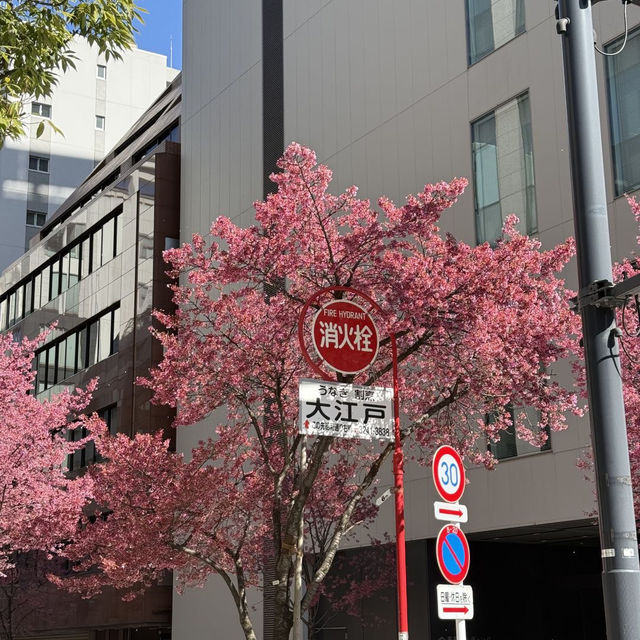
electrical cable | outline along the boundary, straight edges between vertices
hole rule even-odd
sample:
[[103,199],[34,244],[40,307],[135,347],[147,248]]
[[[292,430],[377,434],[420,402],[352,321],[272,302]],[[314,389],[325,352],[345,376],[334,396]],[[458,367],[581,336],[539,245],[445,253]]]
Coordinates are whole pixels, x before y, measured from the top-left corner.
[[628,297],[627,299],[622,307],[622,326],[623,330],[627,337],[635,338],[640,336],[640,298],[637,293],[634,297],[636,314],[637,314],[638,318],[637,326],[633,332],[628,329],[626,325],[626,321],[625,314],[627,305]]
[[621,46],[617,51],[608,53],[598,48],[594,41],[594,47],[596,51],[602,55],[607,56],[613,56],[617,55],[622,52],[626,45],[628,37],[628,19],[627,8],[630,0],[623,0],[624,8],[624,21],[625,33],[623,42]]
[[[627,350],[623,340],[621,339],[620,338],[618,342],[629,362],[635,362],[636,360]],[[616,363],[616,368],[618,371],[619,372],[617,364]]]

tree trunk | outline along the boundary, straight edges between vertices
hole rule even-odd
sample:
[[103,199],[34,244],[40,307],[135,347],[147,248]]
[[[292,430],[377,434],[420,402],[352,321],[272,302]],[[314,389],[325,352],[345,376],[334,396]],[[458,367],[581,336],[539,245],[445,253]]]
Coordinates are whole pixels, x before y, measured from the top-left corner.
[[274,604],[274,609],[273,632],[272,640],[289,640],[289,636],[293,621],[292,614],[289,604],[288,593],[288,585],[286,581],[284,585],[278,585],[275,593]]

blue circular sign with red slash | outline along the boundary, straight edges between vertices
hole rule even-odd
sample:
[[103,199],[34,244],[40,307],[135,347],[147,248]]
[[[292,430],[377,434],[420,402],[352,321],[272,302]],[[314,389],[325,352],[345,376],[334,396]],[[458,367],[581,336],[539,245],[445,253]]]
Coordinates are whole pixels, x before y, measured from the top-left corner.
[[438,565],[443,576],[450,584],[458,584],[463,582],[468,573],[470,562],[470,555],[469,546],[465,535],[456,525],[446,525],[439,532],[436,543],[436,553]]

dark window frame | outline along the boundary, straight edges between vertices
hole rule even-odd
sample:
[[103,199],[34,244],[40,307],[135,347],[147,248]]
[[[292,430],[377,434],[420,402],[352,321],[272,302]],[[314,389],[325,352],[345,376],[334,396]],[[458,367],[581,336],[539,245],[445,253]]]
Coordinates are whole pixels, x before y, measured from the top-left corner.
[[472,50],[472,38],[473,38],[471,21],[470,4],[471,0],[465,0],[465,16],[467,51],[467,64],[470,67],[484,59],[500,48],[511,42],[519,36],[526,32],[526,17],[525,4],[524,0],[517,0],[516,10],[516,16],[521,13],[520,19],[518,22],[517,28],[513,36],[503,43],[495,46],[494,33],[492,37],[493,42],[491,48],[483,50],[480,54],[473,55]]
[[[48,174],[50,173],[50,157],[42,156],[34,154],[29,154],[29,170],[34,171],[39,173]],[[43,164],[47,168],[41,168]],[[32,166],[33,163],[37,166]]]
[[[119,343],[114,343],[113,337],[114,333],[115,313],[120,307],[120,303],[118,302],[103,310],[99,313],[79,324],[71,330],[64,333],[35,351],[36,375],[34,386],[36,395],[91,367],[119,352]],[[75,350],[73,374],[60,376],[60,361],[58,354],[60,345],[65,343],[65,373],[70,369],[66,360],[66,341],[70,338],[75,338]],[[111,325],[110,330],[109,354],[103,358],[99,358],[99,343],[100,335],[99,328],[101,319],[108,317]],[[38,379],[37,363],[42,354],[45,354],[45,381]],[[96,358],[95,362],[90,362],[90,337],[95,330],[96,338],[95,350]],[[80,362],[80,336],[84,330],[86,337],[82,356],[82,362]],[[52,353],[54,358],[53,367],[53,379],[49,382],[49,363]],[[37,389],[42,382],[44,387],[40,390]]]
[[[640,189],[640,170],[639,168],[637,180],[627,181],[622,155],[619,149],[623,144],[628,143],[631,138],[616,140],[621,125],[620,120],[621,112],[619,108],[620,97],[617,90],[615,67],[620,61],[618,56],[608,56],[604,62],[604,69],[607,88],[607,98],[611,161],[611,169],[614,197],[621,197],[628,193]],[[607,52],[618,50],[624,37],[622,34],[606,44],[604,48]],[[640,38],[640,27],[636,27],[628,33],[627,46],[636,38]],[[640,131],[634,138],[638,139],[638,147],[640,147]],[[636,65],[640,68],[640,59]],[[624,55],[625,51],[621,51],[620,56]],[[640,157],[640,148],[638,153]]]
[[31,103],[31,114],[40,117],[49,119],[51,117],[52,105],[50,104],[36,101]]

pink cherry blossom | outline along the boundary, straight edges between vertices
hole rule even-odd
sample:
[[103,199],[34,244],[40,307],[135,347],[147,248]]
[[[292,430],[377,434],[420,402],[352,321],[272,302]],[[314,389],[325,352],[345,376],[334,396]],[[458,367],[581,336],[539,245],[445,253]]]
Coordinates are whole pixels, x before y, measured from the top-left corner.
[[35,349],[44,336],[34,340],[15,341],[10,333],[0,337],[0,473],[0,572],[4,574],[11,570],[15,553],[40,550],[50,553],[57,552],[75,531],[82,509],[91,493],[91,480],[85,477],[69,478],[66,473],[66,457],[86,444],[86,439],[71,442],[67,441],[67,430],[84,426],[86,418],[82,415],[96,382],[91,383],[86,390],[65,391],[46,400],[40,400],[33,395],[34,374],[32,367]]
[[444,442],[457,447],[471,463],[495,464],[486,444],[512,425],[508,406],[533,408],[539,417],[537,426],[528,424],[525,413],[516,411],[517,435],[539,446],[546,432],[566,428],[567,413],[581,414],[575,391],[556,378],[554,363],[578,356],[579,319],[567,305],[571,295],[559,274],[575,251],[572,240],[545,251],[537,240],[518,234],[514,216],[506,221],[503,239],[495,245],[470,246],[440,232],[438,225],[468,184],[463,178],[427,186],[400,206],[383,197],[376,207],[358,197],[355,186],[335,196],[328,191],[332,175],[310,149],[291,143],[279,163],[280,171],[272,176],[278,192],[255,204],[256,225],[243,229],[224,216],[214,220],[208,237],[194,235],[192,242],[164,253],[178,284],[173,287],[176,313],[155,313],[162,330],[153,331],[165,350],[163,362],[141,383],[154,390],[154,401],[176,407],[178,429],[207,418],[216,425],[215,437],[196,447],[190,460],[171,452],[163,434],[113,437],[93,426],[105,463],[95,465],[90,474],[101,516],[88,518],[66,553],[77,562],[78,574],[66,587],[91,595],[109,583],[132,596],[169,569],[177,571],[182,584],[199,585],[212,573],[220,575],[231,591],[246,640],[256,639],[245,589],[261,585],[266,561],[273,567],[274,638],[286,640],[291,626],[292,567],[298,528],[304,518],[306,535],[306,588],[302,606],[306,618],[345,536],[353,531],[364,537],[378,510],[373,501],[380,470],[390,461],[393,444],[326,437],[309,438],[307,467],[301,471],[299,457],[303,439],[298,434],[298,379],[315,376],[302,356],[297,337],[298,316],[305,301],[318,290],[330,286],[352,286],[374,299],[383,311],[374,317],[383,338],[375,365],[353,379],[360,384],[392,386],[389,333],[398,337],[403,442],[407,457],[427,465],[435,448]]

